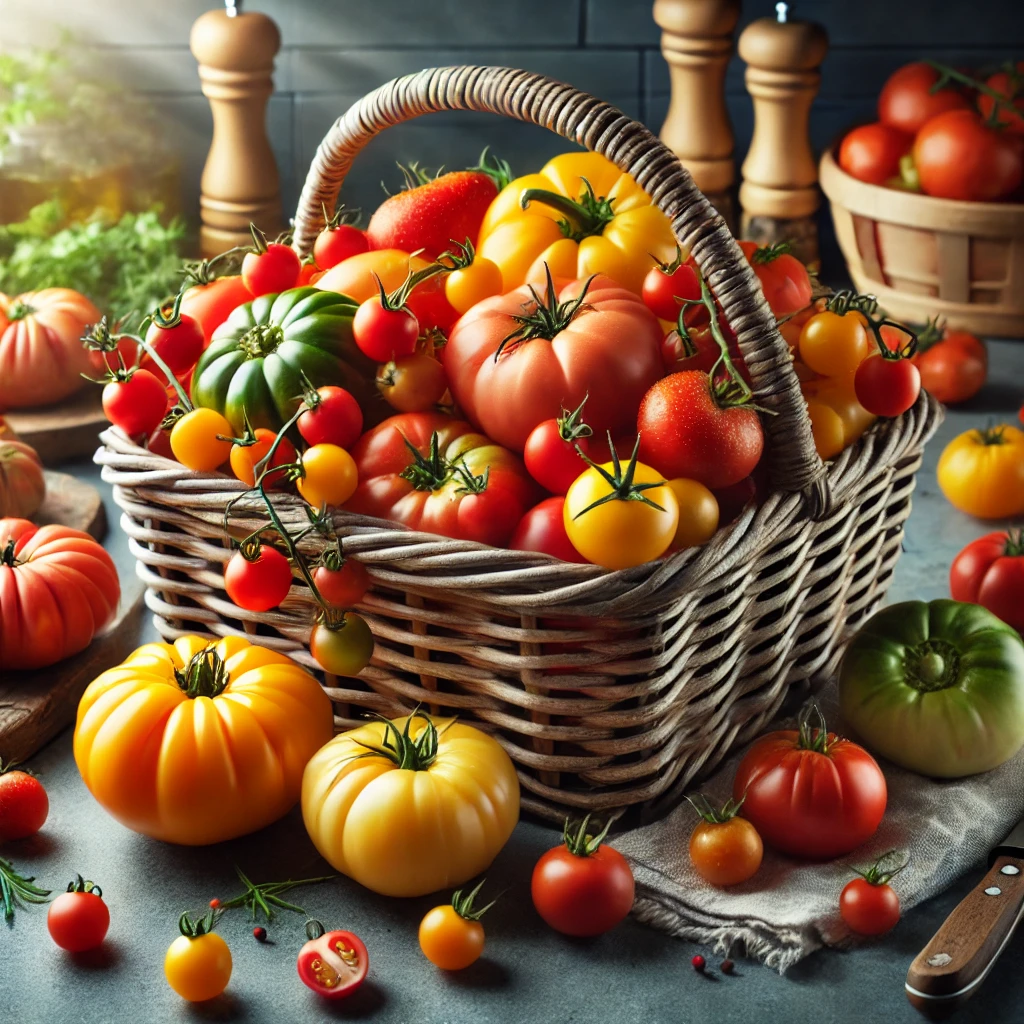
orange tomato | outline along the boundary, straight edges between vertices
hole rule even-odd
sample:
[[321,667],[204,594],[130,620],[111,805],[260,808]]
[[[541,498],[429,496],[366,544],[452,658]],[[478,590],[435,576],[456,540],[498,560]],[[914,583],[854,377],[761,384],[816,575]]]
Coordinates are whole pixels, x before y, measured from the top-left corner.
[[723,887],[739,884],[751,878],[759,869],[763,855],[763,843],[755,827],[747,820],[738,816],[732,816],[724,821],[701,820],[693,830],[689,843],[689,854],[693,865],[698,874],[712,885]]

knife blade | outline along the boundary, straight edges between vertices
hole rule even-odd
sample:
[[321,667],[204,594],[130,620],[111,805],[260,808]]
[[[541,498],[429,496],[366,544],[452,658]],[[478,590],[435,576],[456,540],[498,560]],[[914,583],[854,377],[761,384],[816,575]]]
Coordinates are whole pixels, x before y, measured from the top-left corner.
[[905,985],[907,996],[912,1005],[930,1019],[940,1019],[952,1013],[973,995],[990,971],[1024,916],[1024,822],[1023,818],[1001,844],[990,853],[988,873],[951,913],[909,968]]

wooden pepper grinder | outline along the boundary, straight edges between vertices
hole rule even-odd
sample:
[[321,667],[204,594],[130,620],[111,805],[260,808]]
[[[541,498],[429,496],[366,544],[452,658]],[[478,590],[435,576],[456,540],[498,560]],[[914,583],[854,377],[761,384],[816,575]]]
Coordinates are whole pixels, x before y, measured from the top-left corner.
[[742,167],[743,180],[738,194],[742,208],[741,236],[766,244],[786,240],[793,242],[794,254],[812,266],[818,265],[818,241],[815,214],[820,203],[817,169],[809,138],[809,112],[820,83],[819,67],[828,50],[828,39],[823,27],[809,22],[789,20],[787,3],[776,3],[777,17],[755,20],[739,35],[739,54],[748,65],[744,79],[754,104],[754,130],[751,145]]
[[661,49],[669,67],[671,83],[670,105],[660,137],[688,169],[697,185],[733,228],[735,217],[732,189],[735,180],[734,139],[725,101],[724,83],[727,65],[733,50],[733,36],[740,13],[740,0],[654,0],[653,18],[663,30]]
[[273,91],[274,58],[282,43],[276,22],[260,12],[241,12],[241,0],[227,0],[226,9],[212,10],[199,17],[191,30],[190,48],[198,62],[203,94],[209,99],[213,116],[213,139],[201,178],[200,213],[201,217],[200,246],[204,258],[238,245],[251,244],[249,225],[252,221],[271,238],[282,230],[282,217],[278,170],[267,135],[265,120],[267,102]]

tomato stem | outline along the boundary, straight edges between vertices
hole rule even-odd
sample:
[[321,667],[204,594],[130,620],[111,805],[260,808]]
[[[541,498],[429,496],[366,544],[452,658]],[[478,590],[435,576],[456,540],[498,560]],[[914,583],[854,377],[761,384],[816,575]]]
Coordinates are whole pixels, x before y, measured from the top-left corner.
[[201,696],[212,698],[222,693],[228,684],[228,674],[225,663],[216,650],[214,646],[210,645],[193,655],[186,666],[182,669],[175,670],[175,679],[180,689],[191,699]]
[[476,165],[466,169],[472,172],[481,173],[489,177],[494,183],[498,192],[502,191],[513,179],[513,174],[510,164],[505,160],[489,153],[490,146],[485,146]]
[[561,414],[556,422],[559,436],[564,442],[573,443],[582,438],[590,437],[593,433],[592,429],[583,419],[583,409],[589,397],[588,393],[576,409],[570,412],[562,407]]
[[[417,708],[408,716],[404,729],[400,732],[395,723],[377,714],[372,716],[383,723],[385,727],[384,738],[379,746],[357,741],[367,752],[356,757],[381,756],[392,762],[397,768],[415,771],[427,770],[437,758],[439,739],[439,733],[432,719]],[[411,725],[415,718],[421,718],[427,724],[415,740],[411,737]]]
[[897,867],[889,867],[900,855],[899,850],[893,849],[888,851],[880,856],[865,870],[854,868],[855,873],[874,886],[881,886],[889,883],[893,877],[907,867],[910,861],[908,854]]
[[470,892],[464,896],[463,890],[458,890],[453,893],[451,904],[453,908],[460,917],[469,921],[478,921],[497,903],[497,898],[480,909],[474,909],[473,903],[486,881],[486,877]]
[[635,483],[634,479],[637,463],[640,439],[638,434],[626,472],[622,472],[620,461],[609,430],[608,435],[608,443],[613,463],[614,472],[610,473],[601,466],[592,461],[577,444],[574,448],[581,458],[604,479],[611,489],[609,493],[591,503],[574,516],[574,520],[601,505],[614,500],[631,501],[639,501],[661,512],[666,511],[663,507],[645,495],[644,491],[664,485],[664,480],[645,483]]
[[221,908],[212,908],[204,916],[196,918],[191,917],[188,911],[183,912],[179,918],[178,925],[180,933],[187,938],[196,939],[213,931],[217,924],[222,913]]
[[530,312],[519,315],[514,314],[509,317],[520,326],[503,339],[495,352],[494,359],[495,363],[507,348],[511,351],[521,343],[538,338],[552,340],[572,322],[579,314],[592,308],[584,302],[586,295],[596,275],[592,275],[584,284],[578,296],[563,302],[558,301],[549,265],[545,261],[546,290],[543,301],[532,283],[528,286],[535,308]]
[[337,205],[334,214],[328,214],[326,203],[321,203],[325,224],[324,229],[329,231],[337,228],[343,225],[353,225],[357,223],[361,214],[361,210],[357,209],[347,209],[343,203]]
[[1005,557],[1015,557],[1024,556],[1024,530],[1011,528],[1007,532],[1007,537],[1003,552]]
[[574,823],[567,817],[563,829],[563,837],[565,845],[569,852],[575,856],[586,857],[596,853],[609,832],[613,819],[608,819],[601,830],[595,835],[589,834],[588,829],[591,817],[588,813],[580,822]]
[[[890,319],[879,308],[876,296],[855,293],[851,290],[844,289],[837,292],[827,300],[825,309],[844,317],[848,312],[857,312],[863,317],[874,338],[880,357],[893,361],[910,358],[917,352],[917,334],[906,325]],[[886,343],[881,332],[882,326],[888,326],[907,336],[908,341],[892,350]]]
[[763,265],[769,264],[783,255],[791,254],[793,250],[793,244],[791,240],[785,240],[764,246],[760,246],[753,251],[752,258],[752,262],[756,264]]
[[71,893],[90,893],[102,899],[102,889],[92,881],[84,880],[81,874],[76,874],[75,880],[69,883],[66,892]]
[[15,556],[15,542],[13,538],[8,540],[6,544],[0,553],[0,565],[12,568],[16,567],[19,563]]
[[[838,741],[838,737],[828,732],[824,716],[817,704],[812,702],[803,708],[798,717],[798,735],[797,748],[816,752],[828,756],[833,745]],[[816,720],[812,726],[811,722],[812,718]]]
[[738,802],[730,797],[720,808],[716,808],[704,794],[697,794],[696,797],[685,796],[687,800],[702,819],[711,824],[723,824],[737,816],[746,798],[746,793]]
[[944,88],[949,87],[951,82],[956,82],[987,96],[995,102],[986,122],[988,127],[1000,129],[1006,126],[998,119],[998,112],[1000,108],[1015,115],[1021,113],[1014,102],[987,84],[953,67],[934,60],[929,59],[924,62],[938,72],[940,77],[928,91],[933,94]]

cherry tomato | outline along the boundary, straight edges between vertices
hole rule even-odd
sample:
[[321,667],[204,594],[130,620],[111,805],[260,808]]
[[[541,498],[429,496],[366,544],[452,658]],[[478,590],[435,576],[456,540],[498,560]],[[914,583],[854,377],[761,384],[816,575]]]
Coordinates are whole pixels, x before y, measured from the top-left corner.
[[647,307],[660,319],[675,323],[683,300],[698,300],[701,296],[701,289],[699,279],[695,270],[690,264],[676,260],[673,264],[654,266],[649,270],[642,283],[642,298]]
[[445,283],[445,296],[448,302],[459,314],[463,314],[483,299],[503,293],[503,281],[500,268],[492,260],[476,255],[469,266],[455,270],[447,276]]
[[892,870],[885,867],[896,856],[896,851],[891,851],[878,859],[874,864],[845,886],[840,896],[840,915],[853,932],[867,936],[877,936],[890,931],[899,921],[901,915],[900,900],[888,882],[906,866],[906,862]]
[[431,409],[442,400],[448,387],[447,377],[444,369],[438,360],[423,352],[415,352],[390,361],[379,368],[376,381],[378,389],[392,407],[401,412],[423,412]]
[[799,345],[800,357],[809,368],[822,376],[833,377],[853,373],[872,351],[873,345],[862,315],[852,310],[841,315],[830,310],[824,310],[813,315],[805,324],[800,334]]
[[355,444],[362,432],[363,424],[363,414],[357,401],[348,391],[336,386],[323,386],[316,391],[315,403],[301,414],[296,424],[299,432],[307,443],[312,446],[324,443],[332,444],[347,450]]
[[316,509],[329,505],[341,506],[353,495],[358,483],[358,471],[352,456],[344,449],[336,445],[323,443],[312,446],[302,455],[301,462],[303,474],[297,481],[298,490],[304,499]]
[[415,350],[420,331],[420,325],[415,315],[407,308],[386,308],[379,294],[362,302],[358,308],[352,322],[353,337],[360,350],[369,358],[379,363],[412,354]]
[[974,397],[981,389],[986,381],[988,365],[987,352],[983,342],[967,331],[947,330],[939,341],[919,352],[912,358],[921,375],[921,386],[943,404],[956,404]]
[[751,823],[738,815],[740,805],[730,799],[720,810],[713,807],[706,798],[699,797],[690,801],[701,817],[691,834],[689,842],[689,855],[695,870],[710,884],[725,888],[746,881],[759,870],[763,855],[763,844],[757,831]]
[[610,823],[596,835],[588,835],[589,815],[575,827],[566,822],[563,845],[549,850],[539,860],[532,875],[531,892],[535,908],[548,925],[564,934],[583,937],[603,934],[621,923],[632,908],[635,891],[634,879],[628,862],[617,850],[603,843]]
[[374,643],[372,634],[365,620],[355,612],[347,611],[336,627],[322,621],[313,626],[310,642],[310,650],[313,657],[324,671],[335,676],[355,677],[368,665],[373,653]]
[[346,558],[340,568],[332,569],[326,565],[317,566],[313,574],[314,582],[321,596],[330,604],[341,609],[351,608],[362,600],[371,584],[369,574],[362,563],[352,558]]
[[812,399],[807,401],[807,409],[811,424],[812,435],[817,453],[821,459],[826,461],[832,459],[842,451],[846,444],[844,423],[838,412],[824,402]]
[[[231,468],[237,479],[251,487],[255,486],[256,468],[267,456],[277,437],[274,431],[267,428],[257,428],[253,433],[254,440],[252,444],[236,443],[232,446],[229,458]],[[293,464],[298,458],[295,447],[286,437],[282,437],[278,443],[270,463],[270,468]],[[264,484],[271,487],[286,487],[288,482],[284,472],[268,472],[263,479]],[[263,473],[267,467],[261,467]]]
[[1024,537],[1018,529],[990,533],[968,544],[954,559],[950,573],[950,594],[954,600],[981,605],[1019,632],[1024,633]]
[[[171,326],[162,326],[156,319],[150,325],[145,339],[176,376],[187,374],[195,365],[202,353],[205,343],[203,328],[197,320],[188,314],[179,314],[178,321]],[[140,365],[144,368],[158,375],[162,373],[155,361],[145,354]]]
[[168,399],[164,383],[150,371],[142,369],[129,370],[127,378],[110,381],[103,387],[102,402],[104,413],[110,422],[132,437],[150,433],[157,428],[162,421],[168,409]]
[[173,426],[170,437],[170,446],[175,458],[184,466],[198,472],[212,472],[229,459],[232,446],[232,427],[228,420],[215,410],[199,407],[181,417]]
[[290,246],[279,243],[268,243],[263,251],[249,251],[242,260],[241,273],[242,281],[254,297],[269,294],[282,292],[295,287],[298,283],[301,271],[301,262],[297,253]]
[[302,261],[297,286],[301,287],[306,286],[312,286],[314,279],[324,272],[318,268],[314,259],[309,256]]
[[251,611],[262,612],[277,607],[287,598],[292,582],[292,571],[288,559],[276,549],[268,545],[258,543],[254,559],[246,557],[242,550],[236,551],[228,562],[224,574],[224,584],[227,595],[238,607]]
[[451,903],[434,907],[422,919],[418,934],[421,950],[431,963],[443,970],[451,971],[462,970],[478,960],[483,951],[485,943],[484,929],[479,920],[492,904],[478,910],[474,909],[474,901],[482,886],[482,882],[467,895],[463,895],[461,890],[454,893]]
[[899,416],[913,406],[920,394],[921,378],[917,367],[909,358],[894,358],[884,357],[879,353],[864,360],[857,369],[854,380],[857,399],[868,412],[878,416],[892,417]]
[[68,887],[67,891],[60,895],[50,904],[47,921],[49,933],[56,944],[69,952],[82,952],[94,949],[101,945],[108,931],[110,920],[109,910],[102,898],[102,890],[91,881],[84,881],[80,875]]
[[193,922],[184,913],[178,924],[182,933],[168,948],[164,963],[165,975],[170,986],[180,997],[192,1002],[203,1002],[219,995],[225,990],[230,979],[233,965],[229,947],[221,937],[210,930],[217,921],[217,911],[212,911],[202,921]]
[[[1024,62],[1018,62],[1015,68],[999,71],[989,77],[985,83],[988,87],[1009,100],[1013,100],[1013,105],[1019,113],[1001,104],[994,115],[997,122],[1006,126],[1006,130],[1020,134],[1024,133],[1024,76]],[[991,120],[996,103],[993,97],[981,92],[978,96],[978,107],[986,121]]]
[[317,267],[323,270],[328,270],[350,257],[369,250],[369,242],[365,232],[351,224],[339,224],[333,227],[325,227],[318,235],[314,243],[313,254]]
[[675,328],[667,333],[662,344],[662,356],[667,374],[692,370],[699,370],[709,374],[720,358],[721,351],[709,328],[709,327],[690,329],[688,338],[683,338]]
[[718,502],[714,494],[700,482],[684,478],[676,478],[668,481],[667,485],[676,498],[679,509],[679,518],[677,528],[671,544],[673,550],[703,545],[714,535],[718,528],[720,511]]
[[947,86],[932,92],[939,79],[939,72],[924,61],[905,65],[892,74],[886,82],[879,96],[878,111],[880,121],[913,137],[926,122],[945,111],[970,109],[970,103],[955,86]]
[[26,772],[15,770],[10,766],[5,767],[0,763],[0,843],[30,837],[41,829],[47,818],[49,806],[46,790],[36,777]]
[[324,999],[339,1000],[348,997],[360,987],[365,979],[369,968],[368,953],[362,940],[353,933],[343,930],[324,931],[323,925],[317,921],[309,921],[306,927],[308,940],[298,954],[297,963],[298,974],[303,983]]
[[524,462],[529,473],[542,487],[556,495],[565,495],[575,480],[588,468],[588,464],[579,453],[578,448],[589,458],[591,454],[591,430],[581,419],[585,402],[571,414],[563,409],[561,416],[543,421],[533,428],[526,440],[523,453]]
[[542,552],[566,562],[584,563],[588,560],[574,548],[567,535],[564,520],[564,496],[557,495],[544,500],[525,513],[515,530],[508,545],[509,549]]
[[914,137],[894,127],[879,122],[860,126],[849,132],[844,138],[840,146],[838,158],[839,166],[848,174],[860,180],[878,185],[885,185],[890,179],[900,176],[900,159],[910,152]]
[[740,241],[739,245],[746,256],[759,281],[766,300],[775,316],[779,319],[790,316],[808,307],[812,302],[813,288],[807,268],[791,252],[791,243],[782,242],[771,245],[760,245],[751,241]]

